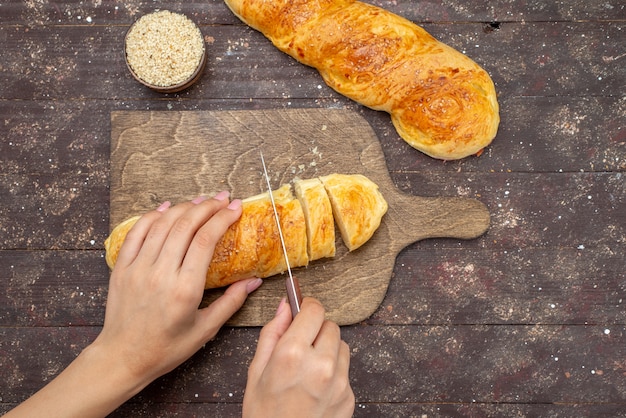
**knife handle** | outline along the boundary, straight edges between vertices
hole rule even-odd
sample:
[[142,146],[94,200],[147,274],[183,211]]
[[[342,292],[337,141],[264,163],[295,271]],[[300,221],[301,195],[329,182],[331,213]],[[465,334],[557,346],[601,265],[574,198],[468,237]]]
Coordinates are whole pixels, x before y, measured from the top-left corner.
[[292,318],[295,318],[296,314],[300,312],[300,308],[302,300],[302,297],[298,279],[295,277],[286,277],[286,285],[288,301],[289,302],[292,314]]

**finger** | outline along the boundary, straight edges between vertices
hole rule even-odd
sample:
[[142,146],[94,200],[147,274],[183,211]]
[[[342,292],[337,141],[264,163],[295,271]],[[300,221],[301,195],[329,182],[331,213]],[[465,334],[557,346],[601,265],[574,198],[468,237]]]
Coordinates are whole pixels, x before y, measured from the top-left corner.
[[[169,201],[164,203],[154,211],[144,215],[140,219],[137,223],[144,222],[150,218],[152,221],[144,232],[142,240],[136,250],[138,252],[133,259],[141,256],[144,261],[151,264],[159,257],[160,253],[173,225],[179,217],[192,207],[204,199],[197,198],[190,202],[181,203],[172,207]],[[228,196],[228,192],[221,192],[213,198],[216,199],[223,199]],[[155,215],[161,215],[155,218]]]
[[321,327],[319,332],[313,344],[314,347],[322,352],[333,353],[333,355],[338,355],[341,341],[340,333],[340,329],[338,325],[332,321],[326,320]]
[[349,375],[350,361],[350,350],[348,344],[342,341],[341,343],[339,355],[337,363],[337,375],[340,377],[338,381],[341,386],[335,391],[339,397],[340,401],[339,409],[337,410],[338,416],[352,416],[355,399],[353,391],[350,385]]
[[[209,201],[202,205],[208,207],[206,214],[210,216],[198,230],[193,237],[186,250],[181,268],[181,273],[194,277],[205,276],[214,254],[215,248],[221,237],[225,234],[229,227],[239,219],[242,213],[241,200],[233,200],[229,205],[214,213],[214,205],[209,206]],[[225,206],[225,202],[219,204]]]
[[345,388],[341,393],[341,397],[339,401],[339,405],[336,405],[333,412],[334,412],[335,416],[352,417],[354,413],[356,399],[353,391],[348,380]]
[[[166,239],[160,252],[159,257],[166,259],[170,264],[172,260],[179,260],[181,265],[196,234],[215,214],[228,205],[227,199],[220,200],[213,198],[196,204],[186,205],[185,210],[176,218],[171,226]],[[207,255],[205,251],[205,259],[208,258],[206,268],[212,256],[212,251]],[[220,237],[223,233],[228,225],[221,230]],[[213,248],[216,242],[216,240],[211,242]]]
[[312,345],[316,339],[325,320],[325,309],[318,300],[310,297],[305,297],[301,305],[301,310],[295,317],[292,324],[286,333],[286,337],[295,339],[307,345]]
[[337,365],[337,369],[341,376],[349,376],[350,360],[350,349],[348,345],[345,341],[341,341],[339,347],[338,360]]
[[131,264],[137,257],[144,243],[150,229],[154,222],[161,217],[162,213],[169,208],[170,202],[165,202],[157,210],[149,212],[139,218],[127,233],[120,248],[116,262],[116,266],[125,267]]
[[198,311],[199,323],[202,342],[205,343],[214,337],[227,320],[231,318],[243,305],[248,295],[258,288],[263,283],[262,279],[256,278],[244,280],[234,283],[228,287],[224,294],[217,299],[207,307]]
[[250,365],[249,370],[249,374],[253,376],[260,376],[270,359],[278,342],[288,329],[292,321],[292,315],[285,298],[283,298],[280,303],[274,318],[263,327],[260,334],[255,355],[253,360]]
[[148,264],[152,264],[159,259],[161,252],[173,226],[176,222],[185,212],[195,205],[190,202],[186,202],[173,206],[162,213],[160,217],[153,222],[148,231],[145,237],[143,245],[141,247],[137,258]]

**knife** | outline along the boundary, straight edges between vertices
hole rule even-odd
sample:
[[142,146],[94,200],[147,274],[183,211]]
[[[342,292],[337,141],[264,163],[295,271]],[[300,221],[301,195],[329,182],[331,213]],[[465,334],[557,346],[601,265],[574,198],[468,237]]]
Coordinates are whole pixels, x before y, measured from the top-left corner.
[[272,206],[279,235],[285,261],[287,268],[288,276],[286,279],[286,286],[288,299],[292,314],[292,319],[299,312],[302,299],[299,284],[297,279],[293,277],[289,262],[288,255],[282,230],[279,217],[274,198],[267,169],[262,151],[260,151],[261,160]]

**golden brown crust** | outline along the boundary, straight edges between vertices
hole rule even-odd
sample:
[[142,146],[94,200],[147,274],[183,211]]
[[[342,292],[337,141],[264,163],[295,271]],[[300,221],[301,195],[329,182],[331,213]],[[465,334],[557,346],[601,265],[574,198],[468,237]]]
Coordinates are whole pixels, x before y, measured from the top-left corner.
[[496,134],[499,122],[498,107],[495,88],[489,75],[471,59],[435,39],[419,26],[399,16],[378,7],[352,0],[226,0],[227,4],[239,18],[268,37],[279,49],[305,64],[317,68],[327,84],[340,93],[366,106],[389,113],[398,132],[409,144],[432,157],[444,159],[458,159],[478,152],[492,141]]
[[363,175],[355,175],[333,174],[320,178],[327,192],[331,202],[334,216],[340,231],[344,243],[350,251],[357,249],[369,240],[379,226],[382,218],[388,208],[387,203],[380,192],[377,185]]
[[334,257],[336,251],[335,244],[335,232],[334,221],[331,204],[328,196],[319,178],[301,180],[294,182],[294,187],[297,198],[301,202],[305,218],[308,238],[308,248],[309,258],[311,261],[327,257]]

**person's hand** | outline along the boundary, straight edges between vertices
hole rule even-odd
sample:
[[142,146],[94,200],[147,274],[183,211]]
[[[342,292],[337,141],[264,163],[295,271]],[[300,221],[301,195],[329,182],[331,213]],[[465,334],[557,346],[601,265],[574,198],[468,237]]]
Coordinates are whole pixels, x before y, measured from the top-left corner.
[[231,285],[222,296],[205,309],[197,309],[202,299],[206,274],[216,245],[229,226],[239,218],[242,213],[240,200],[228,201],[228,193],[223,192],[210,199],[199,198],[193,201],[171,207],[166,203],[156,210],[144,215],[128,233],[111,276],[104,326],[94,345],[104,347],[117,358],[125,360],[133,375],[144,382],[149,382],[173,369],[192,355],[216,334],[221,327],[243,304],[248,294],[261,285],[261,279],[246,280]]
[[349,366],[350,356],[348,344],[341,340],[339,327],[334,323],[325,319],[324,307],[314,298],[305,298],[300,311],[292,321],[289,307],[283,299],[278,309],[275,318],[262,329],[256,353],[249,370],[243,405],[243,418],[272,417],[297,417],[301,418],[326,417],[351,417],[354,410],[354,396],[349,380]]
[[232,284],[222,296],[206,308],[198,309],[203,295],[205,278],[216,244],[231,224],[241,217],[241,201],[235,200],[229,203],[228,193],[223,192],[210,199],[199,199],[172,207],[167,203],[140,218],[128,234],[120,251],[115,268],[111,275],[104,325],[100,334],[59,376],[27,400],[8,413],[7,417],[29,417],[38,416],[72,418],[104,417],[143,388],[154,379],[170,371],[192,355],[214,336],[225,322],[242,306],[248,295],[262,283],[262,279],[249,279]]

